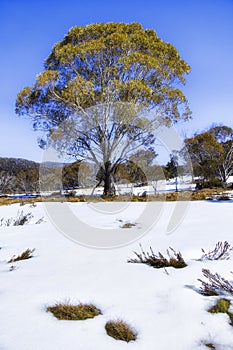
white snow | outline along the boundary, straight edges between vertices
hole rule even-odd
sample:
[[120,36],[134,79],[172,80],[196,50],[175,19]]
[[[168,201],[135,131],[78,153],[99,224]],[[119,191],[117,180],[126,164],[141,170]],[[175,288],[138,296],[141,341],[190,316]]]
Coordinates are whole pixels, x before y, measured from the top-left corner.
[[229,179],[228,177],[227,183],[233,183],[233,176],[229,176]]
[[[179,227],[170,235],[165,234],[170,215],[176,206],[176,202],[164,203],[161,216],[152,229],[136,242],[117,249],[92,249],[76,244],[58,232],[46,216],[43,203],[37,203],[35,208],[29,205],[20,206],[17,204],[0,207],[0,218],[16,217],[19,211],[30,212],[35,216],[28,225],[13,227],[0,227],[0,350],[7,350],[144,350],[190,350],[207,349],[203,343],[214,343],[218,350],[233,350],[233,329],[226,314],[211,314],[206,311],[213,305],[218,297],[207,297],[196,292],[200,285],[198,278],[204,279],[201,270],[208,267],[213,273],[217,272],[229,280],[233,280],[232,267],[233,254],[229,260],[200,262],[196,260],[202,255],[201,249],[212,250],[218,241],[227,241],[233,245],[232,227],[233,221],[231,201],[221,202],[196,201],[190,203],[187,213]],[[112,215],[104,215],[95,202],[95,210],[91,210],[90,203],[69,203],[70,208],[90,226],[113,230],[120,226],[120,222],[136,222],[141,233],[146,226],[146,222],[140,222],[140,214],[146,203],[131,203],[122,212],[114,210]],[[181,252],[188,266],[182,269],[155,269],[143,264],[129,264],[126,259],[135,257],[133,251],[140,251],[139,242],[147,252],[151,245],[155,253],[159,251],[166,254],[166,249],[170,246]],[[93,319],[82,321],[60,321],[46,311],[46,306],[69,300],[74,303],[91,302],[101,309],[102,314]],[[138,331],[137,341],[128,343],[113,339],[106,334],[104,327],[107,321],[120,318],[125,320]],[[36,248],[33,258],[9,264],[7,261],[14,255],[20,254],[28,248]],[[38,225],[34,223],[43,216],[46,220]],[[107,203],[110,209],[116,203]],[[11,265],[15,266],[14,271],[9,270]]]
[[[116,193],[120,195],[124,195],[128,194],[137,195],[141,196],[145,191],[148,195],[157,193],[174,192],[176,189],[176,181],[174,180],[164,181],[166,180],[160,180],[158,181],[153,181],[153,186],[151,182],[150,184],[143,186],[138,186],[130,183],[128,184],[122,184],[116,185]],[[192,183],[190,178],[184,178],[178,178],[177,186],[178,190],[182,191],[187,190],[194,190],[197,185]],[[80,188],[71,191],[78,195],[91,195],[94,188]],[[100,186],[94,190],[94,195],[102,195],[104,188]],[[62,193],[70,192],[68,191],[63,191]]]

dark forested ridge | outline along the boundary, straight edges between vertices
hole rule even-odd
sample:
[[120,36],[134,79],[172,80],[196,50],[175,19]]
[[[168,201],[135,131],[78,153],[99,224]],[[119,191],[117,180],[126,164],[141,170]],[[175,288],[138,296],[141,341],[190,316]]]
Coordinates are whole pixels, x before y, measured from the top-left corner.
[[[6,158],[0,157],[0,193],[14,193],[18,192],[22,193],[37,192],[39,191],[39,170],[41,164],[36,162],[20,158]],[[56,172],[56,169],[61,167],[61,164],[51,162],[43,165],[49,174]]]
[[38,169],[40,165],[39,163],[20,158],[6,158],[0,157],[0,172],[6,172],[11,175],[16,175],[22,171],[30,170],[34,169]]

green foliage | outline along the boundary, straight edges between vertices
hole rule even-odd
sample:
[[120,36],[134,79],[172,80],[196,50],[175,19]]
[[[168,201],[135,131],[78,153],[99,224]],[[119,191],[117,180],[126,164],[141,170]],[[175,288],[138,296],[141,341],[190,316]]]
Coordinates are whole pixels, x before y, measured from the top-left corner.
[[130,183],[143,183],[147,184],[147,179],[146,175],[141,167],[136,163],[132,161],[129,161],[124,164],[119,164],[116,168],[116,170],[114,174],[114,178],[118,181],[121,182],[122,180],[126,180]]
[[0,158],[0,193],[6,193],[23,192],[27,193],[29,192],[38,191],[39,187],[39,164],[35,162],[29,161],[24,159],[12,158]]
[[[227,180],[233,173],[233,131],[230,127],[224,126],[215,126],[206,131],[195,135],[191,138],[187,138],[185,141],[185,145],[188,151],[192,161],[193,165],[194,174],[197,176],[201,176],[205,178],[212,181],[217,177],[224,185]],[[209,185],[211,186],[211,182]]]
[[204,181],[201,182],[202,186],[202,188],[223,188],[223,185],[222,181],[216,178],[214,179],[212,179]]
[[154,160],[157,156],[157,155],[154,150],[150,149],[146,150],[140,150],[138,151],[130,157],[130,160],[133,162],[138,164],[138,166],[142,167],[142,168],[146,166],[146,167],[151,166]]
[[85,320],[91,318],[93,318],[101,314],[101,311],[93,305],[91,304],[83,304],[81,303],[77,305],[72,305],[68,303],[58,303],[53,306],[51,306],[47,307],[47,311],[52,313],[57,319],[62,320]]
[[[185,96],[173,83],[185,83],[184,75],[190,71],[189,65],[181,59],[176,48],[169,43],[163,42],[152,29],[144,30],[139,23],[128,24],[111,22],[113,23],[103,23],[91,24],[84,27],[77,26],[72,28],[62,40],[53,47],[52,51],[45,64],[45,70],[38,76],[34,85],[23,89],[18,95],[16,105],[16,113],[21,114],[38,115],[35,126],[42,126],[46,129],[48,125],[41,125],[40,121],[45,110],[48,123],[55,123],[65,117],[67,110],[76,110],[79,106],[84,108],[111,100],[138,103],[155,106],[162,105],[167,118],[177,120],[182,116],[186,119],[190,114]],[[179,105],[185,106],[184,111],[180,116]],[[49,107],[52,102],[53,106]]]
[[[137,257],[136,259],[129,259],[128,262],[131,263],[143,263],[151,266],[154,268],[163,268],[170,267],[179,268],[183,268],[187,266],[183,258],[181,253],[176,251],[170,247],[167,251],[168,258],[164,257],[164,255],[159,252],[157,256],[153,251],[151,247],[150,248],[150,252],[145,252],[140,244],[141,252],[141,253],[134,252]],[[172,253],[169,252],[171,251]]]
[[126,342],[135,341],[137,336],[137,334],[135,330],[130,326],[128,324],[121,320],[116,320],[118,321],[108,321],[105,326],[105,331],[106,329],[107,334],[117,340],[121,340]]
[[26,250],[21,254],[17,256],[13,256],[8,262],[9,263],[11,263],[22,260],[26,260],[32,258],[33,256],[33,254],[35,250],[35,248],[31,249],[27,248],[29,249]]
[[[16,114],[29,116],[33,121],[34,128],[47,131],[50,143],[56,147],[60,152],[65,149],[70,154],[82,160],[88,159],[104,168],[104,195],[114,195],[115,191],[112,185],[116,163],[120,164],[131,155],[128,151],[143,148],[151,148],[154,142],[153,132],[158,123],[155,117],[151,118],[142,113],[143,109],[151,110],[161,116],[160,122],[169,125],[180,120],[188,120],[191,114],[186,97],[179,87],[185,83],[185,75],[190,72],[190,67],[180,56],[176,48],[169,43],[162,41],[152,29],[144,30],[140,23],[127,24],[110,22],[104,23],[91,24],[84,27],[79,26],[73,27],[63,39],[55,45],[45,63],[45,69],[36,79],[34,84],[21,90],[17,96],[16,109]],[[109,105],[113,109],[109,118]],[[68,118],[75,115],[75,121]],[[46,141],[42,140],[41,145],[45,145]],[[101,104],[102,110],[98,109]]]
[[165,168],[167,177],[169,178],[167,179],[176,178],[178,177],[178,162],[177,157],[176,157],[172,155],[170,155],[170,161],[166,164]]
[[78,175],[80,166],[80,162],[78,161],[75,162],[70,164],[66,164],[63,169],[62,178],[63,188],[72,188],[77,187],[79,186]]

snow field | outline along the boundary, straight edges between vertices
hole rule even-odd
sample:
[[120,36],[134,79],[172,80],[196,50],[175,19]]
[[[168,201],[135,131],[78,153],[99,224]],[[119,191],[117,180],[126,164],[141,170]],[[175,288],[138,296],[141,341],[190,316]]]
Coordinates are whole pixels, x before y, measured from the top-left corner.
[[[59,233],[46,216],[42,203],[37,203],[36,207],[15,205],[0,207],[0,218],[16,217],[19,211],[30,212],[35,216],[28,225],[12,227],[0,227],[0,273],[1,277],[0,292],[0,350],[7,350],[97,350],[124,350],[128,349],[139,350],[190,350],[207,349],[201,342],[214,343],[219,350],[233,350],[233,328],[229,324],[227,314],[211,314],[206,311],[213,305],[217,297],[206,297],[196,292],[200,285],[197,279],[204,278],[201,272],[202,268],[208,268],[213,272],[217,272],[229,280],[233,280],[232,255],[230,260],[200,262],[195,260],[202,256],[201,247],[207,251],[213,249],[218,241],[227,241],[233,245],[232,230],[232,203],[197,201],[191,203],[187,213],[177,230],[170,235],[166,234],[167,221],[176,203],[170,202],[164,204],[161,217],[150,231],[136,242],[117,249],[102,250],[87,248],[74,243]],[[119,219],[137,222],[141,230],[146,227],[146,223],[138,221],[138,215],[146,203],[132,203],[127,209],[127,215],[120,211],[113,215],[104,215],[96,211],[91,215],[87,203],[69,203],[73,211],[87,221],[89,215],[92,226],[103,226],[106,230],[119,226]],[[164,254],[169,246],[181,252],[188,266],[182,269],[155,269],[143,264],[129,264],[126,259],[134,257],[133,251],[140,251],[139,242],[146,252],[151,245],[155,253],[159,251]],[[85,321],[59,321],[51,314],[46,312],[46,307],[62,301],[91,303],[100,308],[103,314]],[[124,320],[136,329],[139,335],[135,342],[126,343],[109,337],[104,328],[107,321],[120,318]],[[9,271],[10,266],[7,262],[12,256],[20,254],[28,248],[37,248],[32,259],[12,263],[17,267],[14,271]],[[34,223],[42,217],[46,220],[38,225]],[[108,203],[109,207],[115,203]]]

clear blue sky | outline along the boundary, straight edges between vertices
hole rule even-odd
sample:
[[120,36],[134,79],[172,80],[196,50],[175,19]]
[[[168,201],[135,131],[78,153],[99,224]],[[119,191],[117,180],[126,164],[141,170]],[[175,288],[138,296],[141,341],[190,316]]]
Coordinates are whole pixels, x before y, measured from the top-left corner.
[[137,21],[143,24],[144,28],[153,28],[164,41],[168,41],[175,45],[182,57],[190,64],[192,71],[188,77],[185,92],[189,100],[193,115],[193,121],[178,126],[179,131],[183,134],[188,135],[206,128],[213,123],[223,123],[233,128],[233,0],[128,0],[111,1],[107,0],[90,0],[86,1],[74,0],[0,0],[0,43],[1,47],[0,64],[0,157],[18,157],[40,161],[42,152],[37,145],[37,133],[33,132],[30,120],[16,116],[14,110],[15,101],[17,93],[25,86],[31,85],[35,81],[35,76],[43,70],[43,62],[49,54],[53,45],[62,39],[71,27],[77,25],[84,25],[96,22],[122,21],[127,22]]

